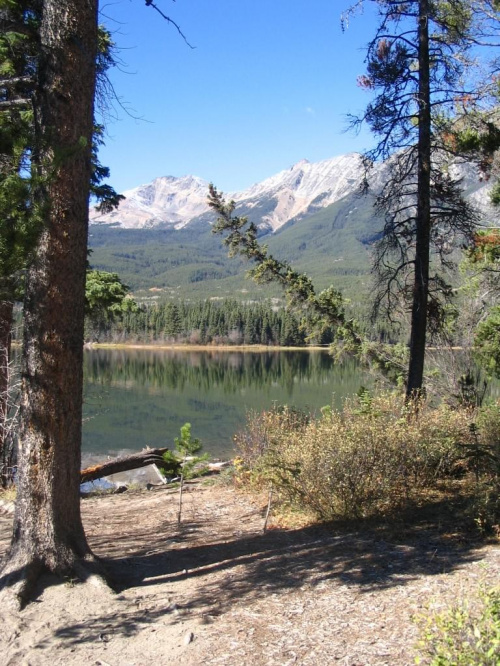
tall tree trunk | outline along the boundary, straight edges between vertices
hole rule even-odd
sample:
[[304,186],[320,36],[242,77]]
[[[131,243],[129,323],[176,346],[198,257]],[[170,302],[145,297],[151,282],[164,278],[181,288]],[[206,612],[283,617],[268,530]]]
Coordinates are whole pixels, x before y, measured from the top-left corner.
[[410,354],[406,396],[410,398],[420,394],[422,390],[426,341],[429,279],[431,211],[430,201],[431,195],[430,183],[431,165],[431,121],[430,88],[429,37],[428,21],[429,13],[429,0],[420,0],[419,7],[418,45],[419,63],[418,117],[419,121],[418,136],[418,184],[416,226],[415,266],[411,325]]
[[13,321],[13,301],[0,301],[0,485],[4,488],[7,484],[9,476],[9,471],[7,468],[9,464],[9,457],[7,449],[7,423],[9,408],[9,368],[10,358],[11,336]]
[[0,584],[23,603],[31,591],[31,585],[43,570],[64,574],[83,570],[82,561],[92,559],[81,521],[79,496],[81,428],[84,303],[91,146],[97,41],[97,0],[44,0],[40,33],[40,52],[39,75],[35,100],[36,161],[43,185],[39,199],[44,208],[45,226],[38,243],[36,255],[27,275],[25,310],[18,490],[12,543],[3,568]]

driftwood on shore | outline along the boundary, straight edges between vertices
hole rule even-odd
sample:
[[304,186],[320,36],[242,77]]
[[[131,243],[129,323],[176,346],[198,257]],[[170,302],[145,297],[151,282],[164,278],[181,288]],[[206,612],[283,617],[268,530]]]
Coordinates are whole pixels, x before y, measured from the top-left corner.
[[81,471],[81,483],[93,481],[109,475],[143,467],[148,465],[161,463],[163,454],[169,450],[168,448],[160,448],[156,449],[147,449],[139,453],[113,459],[101,464],[89,467]]

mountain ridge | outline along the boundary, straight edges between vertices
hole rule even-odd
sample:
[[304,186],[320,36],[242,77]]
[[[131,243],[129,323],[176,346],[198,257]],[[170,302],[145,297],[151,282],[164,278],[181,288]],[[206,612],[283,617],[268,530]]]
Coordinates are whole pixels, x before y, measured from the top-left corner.
[[[349,153],[313,163],[303,159],[291,166],[241,191],[225,193],[227,200],[235,200],[237,214],[250,216],[255,223],[264,230],[276,232],[292,220],[301,219],[359,192],[365,173],[361,155],[357,153]],[[129,229],[169,228],[179,230],[200,223],[209,225],[214,219],[207,202],[208,182],[196,176],[189,175],[181,177],[161,176],[148,183],[123,192],[125,198],[116,210],[103,215],[93,207],[90,214],[90,223]],[[493,214],[487,195],[492,186],[486,181],[480,181],[476,166],[465,163],[450,166],[463,180],[463,187],[465,194],[489,216]],[[370,177],[371,188],[375,193],[380,189],[391,168],[391,159],[386,162],[374,165]]]
[[[359,155],[349,154],[314,164],[303,160],[240,193],[236,209],[237,215],[246,215],[259,226],[259,234],[274,256],[289,261],[296,269],[309,275],[319,290],[332,284],[354,302],[366,300],[371,280],[372,246],[381,235],[383,220],[373,211],[374,198],[388,176],[390,163],[377,165],[372,173],[370,194],[362,195],[359,188],[362,174]],[[241,258],[229,258],[220,238],[210,232],[214,216],[208,209],[206,202],[208,184],[199,177],[187,176],[181,178],[163,177],[131,191],[133,195],[108,217],[94,214],[93,220],[104,219],[104,223],[95,223],[90,226],[89,242],[93,250],[92,263],[95,268],[117,272],[133,290],[152,291],[144,298],[217,298],[221,297],[258,298],[279,295],[278,288],[252,284],[245,280],[246,264]],[[498,226],[498,211],[492,210],[488,197],[491,184],[480,181],[474,164],[453,166],[461,179],[465,196],[483,208],[483,219]],[[130,216],[130,227],[123,224],[125,213]],[[227,199],[237,199],[237,193],[227,193]],[[166,214],[170,222],[163,221]]]
[[[226,196],[236,202],[238,212],[261,211],[259,224],[274,232],[291,220],[312,210],[325,207],[354,192],[360,183],[363,169],[360,155],[355,152],[314,163],[304,159],[272,176],[240,192],[228,192]],[[210,212],[207,202],[208,182],[196,176],[161,176],[148,183],[124,192],[125,199],[116,210],[106,214],[99,213],[95,208],[91,209],[90,224],[104,224],[133,229],[146,228],[168,228],[181,229],[187,226],[194,220]]]

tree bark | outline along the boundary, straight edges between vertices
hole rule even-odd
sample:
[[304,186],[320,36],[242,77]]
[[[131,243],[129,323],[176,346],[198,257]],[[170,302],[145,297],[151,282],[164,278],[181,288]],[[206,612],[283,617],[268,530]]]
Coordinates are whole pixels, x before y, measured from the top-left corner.
[[34,259],[28,271],[26,284],[18,490],[12,543],[1,573],[0,585],[22,603],[28,598],[32,584],[40,572],[47,570],[65,575],[69,572],[83,572],[82,561],[92,559],[81,521],[79,493],[80,469],[84,303],[91,148],[97,41],[97,0],[44,0],[40,33],[40,54],[35,103],[35,152],[33,157],[41,182],[37,203],[43,207],[45,226],[40,237]]
[[431,174],[431,126],[429,36],[428,22],[429,12],[429,0],[419,0],[418,48],[419,56],[418,122],[418,169],[415,264],[411,326],[409,370],[406,391],[407,400],[422,393],[426,339],[429,283],[431,208],[430,202],[431,196],[430,178]]
[[6,449],[7,441],[7,423],[9,408],[9,371],[12,327],[13,323],[13,301],[0,301],[0,483],[2,487],[6,486],[8,481],[9,473],[7,468],[9,464],[9,456]]
[[87,468],[81,471],[81,483],[93,481],[109,475],[143,467],[153,464],[161,464],[163,454],[170,450],[167,448],[162,448],[158,449],[149,449],[140,453],[113,459],[102,464]]

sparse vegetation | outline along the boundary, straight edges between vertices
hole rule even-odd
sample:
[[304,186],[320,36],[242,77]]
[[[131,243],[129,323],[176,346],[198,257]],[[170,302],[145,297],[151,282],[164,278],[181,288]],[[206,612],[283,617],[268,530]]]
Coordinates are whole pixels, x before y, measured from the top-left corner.
[[482,590],[474,605],[472,600],[455,605],[440,613],[434,613],[417,618],[421,631],[421,638],[418,646],[420,655],[415,662],[420,665],[437,666],[497,666],[500,662],[500,588]]

